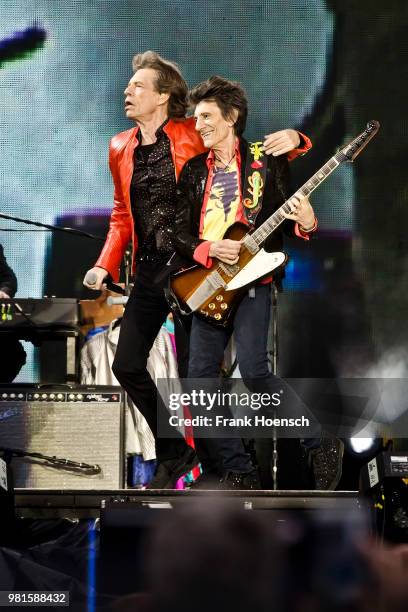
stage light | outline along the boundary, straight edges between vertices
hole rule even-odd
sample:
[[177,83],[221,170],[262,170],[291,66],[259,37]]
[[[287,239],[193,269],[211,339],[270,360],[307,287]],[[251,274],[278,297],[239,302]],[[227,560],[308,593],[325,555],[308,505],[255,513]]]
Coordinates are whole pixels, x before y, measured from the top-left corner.
[[352,451],[358,454],[365,453],[370,450],[374,447],[376,443],[376,439],[371,437],[362,438],[358,437],[350,438],[349,443]]

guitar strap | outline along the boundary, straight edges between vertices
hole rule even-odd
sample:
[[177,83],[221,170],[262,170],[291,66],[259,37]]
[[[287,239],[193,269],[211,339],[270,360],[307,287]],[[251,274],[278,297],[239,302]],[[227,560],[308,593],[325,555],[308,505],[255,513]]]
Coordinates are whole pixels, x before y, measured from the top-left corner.
[[246,219],[250,226],[254,226],[256,218],[262,207],[262,203],[264,194],[266,179],[267,166],[266,155],[261,151],[262,141],[248,143],[245,173],[245,178],[243,188],[243,208]]

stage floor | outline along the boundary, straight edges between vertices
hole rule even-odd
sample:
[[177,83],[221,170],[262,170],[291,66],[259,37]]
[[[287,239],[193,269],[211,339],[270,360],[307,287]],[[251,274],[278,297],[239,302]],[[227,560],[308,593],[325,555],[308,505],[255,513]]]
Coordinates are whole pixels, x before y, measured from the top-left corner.
[[69,490],[15,489],[15,502],[16,516],[24,518],[99,518],[101,508],[108,503],[131,503],[148,508],[175,507],[189,499],[208,498],[224,498],[235,501],[248,509],[306,510],[335,508],[338,512],[342,507],[361,506],[358,491],[304,491],[286,490],[216,491],[196,490],[192,488],[180,491],[174,490],[147,490],[123,489],[102,491],[98,490]]

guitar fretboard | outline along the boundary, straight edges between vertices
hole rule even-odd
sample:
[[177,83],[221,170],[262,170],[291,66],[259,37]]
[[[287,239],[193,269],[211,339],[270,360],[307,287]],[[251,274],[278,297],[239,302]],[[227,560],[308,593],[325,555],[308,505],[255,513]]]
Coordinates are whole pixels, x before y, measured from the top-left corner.
[[340,151],[327,162],[290,198],[256,230],[250,235],[250,239],[256,242],[259,247],[268,237],[286,218],[283,213],[289,214],[291,211],[291,205],[295,199],[301,199],[306,197],[316,189],[345,159],[344,153]]

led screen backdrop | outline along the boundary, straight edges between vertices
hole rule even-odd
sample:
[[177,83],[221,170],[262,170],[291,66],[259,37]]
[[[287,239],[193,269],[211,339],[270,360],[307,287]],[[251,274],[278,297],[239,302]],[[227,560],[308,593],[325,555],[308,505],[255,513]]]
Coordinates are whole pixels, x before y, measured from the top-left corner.
[[[407,14],[403,1],[373,15],[373,2],[350,3],[347,12],[336,0],[248,0],[240,3],[227,0],[176,1],[40,0],[31,3],[18,0],[2,0],[0,7],[0,40],[36,22],[48,32],[44,47],[25,59],[3,65],[0,70],[0,185],[0,211],[49,223],[83,227],[90,217],[109,214],[113,193],[107,165],[108,139],[115,133],[132,126],[123,114],[123,90],[131,74],[131,57],[137,52],[151,48],[178,62],[190,86],[214,73],[239,80],[246,86],[250,103],[250,116],[246,135],[251,139],[284,127],[301,127],[315,140],[314,152],[293,164],[294,186],[307,179],[344,141],[361,131],[370,118],[387,119],[391,124],[393,99],[386,90],[374,102],[356,108],[358,95],[359,63],[364,62],[361,46],[366,43],[374,56],[376,40],[384,40],[384,30],[391,44],[398,45],[394,34]],[[300,319],[295,295],[332,296],[330,271],[337,271],[342,279],[355,278],[358,290],[349,295],[371,338],[377,333],[380,346],[386,336],[393,345],[387,329],[381,337],[380,310],[372,305],[371,279],[373,259],[365,260],[366,220],[358,207],[368,196],[364,181],[369,173],[379,174],[378,164],[370,167],[386,145],[379,137],[375,156],[368,153],[362,159],[361,182],[356,184],[356,171],[350,166],[341,167],[312,199],[319,217],[321,239],[317,247],[290,246],[292,257],[288,268],[283,318]],[[59,295],[79,297],[82,274],[92,265],[84,238],[69,238],[58,251],[59,236],[40,231],[5,232],[26,227],[2,220],[0,240],[19,280],[19,296],[39,297],[54,287],[49,278],[72,278]],[[36,379],[35,360],[31,359],[20,379]],[[385,53],[371,70],[378,71],[382,61],[392,63]],[[371,7],[371,17],[367,22],[362,10],[364,3]],[[353,27],[359,28],[359,42],[355,40]],[[360,71],[369,82],[364,64]],[[286,336],[288,343],[296,326]],[[378,258],[384,253],[378,245]],[[384,280],[387,291],[392,285]]]

